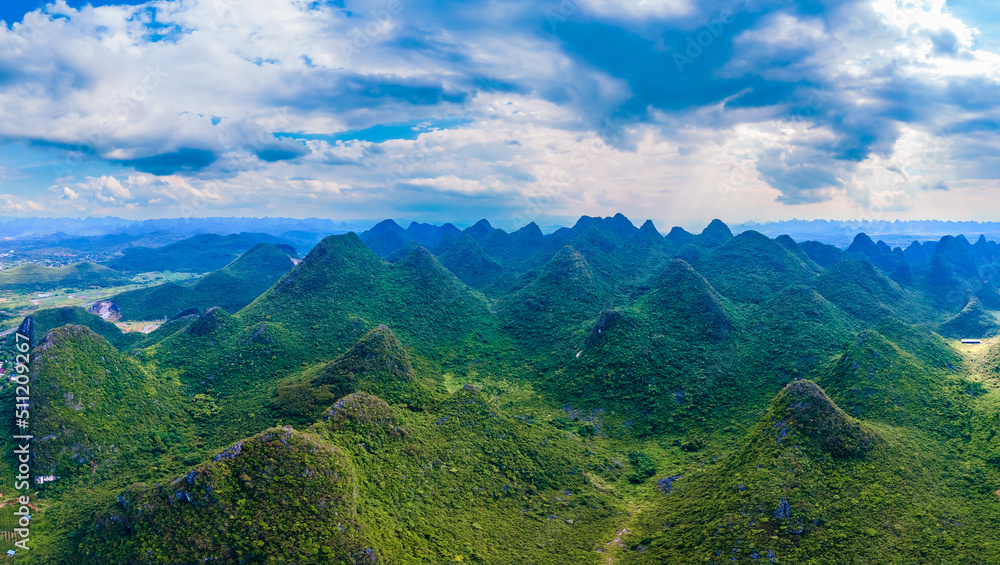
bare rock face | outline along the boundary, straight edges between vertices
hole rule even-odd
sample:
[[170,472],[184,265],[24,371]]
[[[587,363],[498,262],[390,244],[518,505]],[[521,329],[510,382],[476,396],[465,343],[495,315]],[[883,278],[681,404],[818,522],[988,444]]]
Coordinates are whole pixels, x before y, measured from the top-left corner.
[[87,312],[95,314],[99,316],[103,319],[110,322],[118,321],[121,317],[121,313],[117,304],[111,301],[99,301],[87,308]]

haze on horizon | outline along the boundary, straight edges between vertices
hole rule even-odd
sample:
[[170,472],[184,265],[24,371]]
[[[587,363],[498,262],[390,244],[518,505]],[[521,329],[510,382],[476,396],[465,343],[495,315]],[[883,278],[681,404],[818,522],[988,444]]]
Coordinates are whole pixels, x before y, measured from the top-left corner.
[[997,163],[1000,86],[1000,8],[967,0],[802,2],[659,0],[621,5],[600,0],[474,2],[238,0],[158,0],[147,2],[42,3],[28,0],[4,3],[0,33],[0,216],[114,216],[135,219],[188,216],[259,216],[353,218],[408,218],[435,222],[489,219],[501,226],[619,213],[665,225],[699,226],[718,216],[730,223],[798,218],[991,220],[1000,174]]

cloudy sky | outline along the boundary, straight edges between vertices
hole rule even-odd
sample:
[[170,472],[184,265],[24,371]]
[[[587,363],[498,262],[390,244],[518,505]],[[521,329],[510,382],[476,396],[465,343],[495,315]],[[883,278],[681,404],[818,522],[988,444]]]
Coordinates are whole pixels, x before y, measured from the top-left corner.
[[1000,5],[983,1],[573,0],[436,1],[412,0],[160,0],[140,3],[4,1],[0,10],[0,216],[270,216],[470,221],[484,216],[505,227],[557,218],[622,212],[636,220],[695,227],[716,216],[732,222],[796,219],[995,219],[1000,181]]

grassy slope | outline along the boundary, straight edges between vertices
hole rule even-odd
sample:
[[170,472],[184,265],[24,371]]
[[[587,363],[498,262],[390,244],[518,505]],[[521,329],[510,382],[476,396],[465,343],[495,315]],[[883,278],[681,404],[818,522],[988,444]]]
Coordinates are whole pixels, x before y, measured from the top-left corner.
[[297,422],[300,416],[277,410],[272,401],[280,383],[293,384],[307,380],[303,372],[314,365],[330,361],[344,353],[369,330],[385,323],[430,369],[422,370],[423,375],[433,374],[439,381],[443,373],[468,374],[497,364],[498,352],[510,346],[498,336],[498,325],[485,298],[464,285],[438,263],[427,251],[420,247],[398,263],[388,264],[368,250],[354,234],[328,237],[278,283],[234,317],[219,309],[202,315],[204,322],[194,322],[183,331],[175,331],[143,354],[159,370],[176,369],[180,378],[192,392],[209,396],[220,408],[214,421],[221,436],[233,440],[276,423]]
[[619,507],[607,487],[623,473],[604,451],[585,439],[560,431],[548,424],[517,420],[497,409],[488,395],[471,387],[460,390],[427,413],[400,413],[401,438],[376,433],[354,421],[338,426],[336,416],[325,426],[328,437],[349,447],[363,475],[360,497],[370,502],[362,518],[370,526],[371,542],[391,561],[403,563],[438,563],[455,561],[497,563],[565,563],[567,559],[585,563],[598,562],[594,549],[602,536],[613,529]]
[[0,271],[0,290],[28,291],[37,290],[49,290],[66,287],[86,288],[91,287],[106,287],[124,284],[125,280],[119,272],[94,263],[85,262],[61,267],[49,267],[32,264],[23,265]]
[[142,334],[135,332],[127,333],[122,331],[114,324],[105,320],[98,316],[79,307],[64,307],[40,310],[31,315],[35,325],[36,339],[40,339],[51,330],[69,324],[84,326],[101,336],[117,348],[124,349],[132,346],[142,338]]
[[1000,324],[994,316],[986,310],[981,302],[977,297],[973,296],[961,312],[943,322],[940,327],[939,331],[942,336],[956,338],[977,338],[990,337],[1000,332]]
[[741,365],[749,375],[771,375],[768,394],[775,392],[775,388],[795,378],[814,378],[853,337],[855,325],[848,315],[811,288],[800,286],[792,286],[781,291],[758,307],[746,310],[748,340],[745,357]]
[[175,464],[185,458],[183,444],[190,427],[185,421],[188,415],[177,383],[146,371],[137,361],[121,354],[107,341],[84,326],[67,325],[49,332],[34,350],[33,376],[33,434],[37,436],[35,471],[40,474],[53,474],[62,477],[51,487],[61,489],[79,480],[88,484],[119,480],[121,476],[156,476],[149,468],[150,460],[169,453]]
[[[635,552],[625,553],[627,563],[759,562],[797,563],[819,558],[833,562],[903,563],[907,562],[992,563],[1000,556],[1000,546],[990,532],[1000,523],[992,489],[996,476],[990,458],[996,448],[989,431],[996,406],[995,391],[979,402],[968,392],[985,390],[962,378],[962,359],[940,338],[922,329],[891,321],[864,335],[848,348],[821,381],[840,407],[813,390],[814,385],[793,385],[778,394],[740,449],[709,467],[674,470],[684,476],[671,494],[650,494],[651,512],[640,521],[641,529],[629,540]],[[848,413],[861,417],[863,436],[845,432],[845,426],[858,425]]]
[[440,263],[454,274],[460,280],[473,288],[480,289],[493,286],[503,286],[506,273],[503,267],[487,255],[480,245],[470,235],[465,234],[461,239],[438,257]]
[[[115,492],[136,480],[150,480],[179,471],[203,458],[204,446],[195,432],[188,404],[177,381],[170,376],[150,372],[135,360],[122,354],[104,339],[84,326],[67,325],[49,332],[31,353],[31,432],[34,436],[32,471],[35,475],[54,474],[58,480],[36,489],[31,499],[37,510],[32,525],[32,556],[40,563],[62,562],[68,548],[65,543],[82,520],[92,517],[94,505],[113,499]],[[12,485],[14,472],[9,466],[14,459],[8,432],[0,443],[0,450],[6,454],[0,473]],[[16,391],[12,385],[0,386],[0,398],[5,405],[14,406]]]
[[949,261],[947,255],[940,254],[935,252],[929,261],[913,267],[913,285],[931,299],[931,304],[939,310],[955,312],[962,308],[968,301],[969,296],[975,291],[977,281],[961,275]]
[[240,320],[249,321],[273,320],[284,324],[313,350],[312,356],[335,356],[374,325],[385,323],[394,329],[404,341],[439,351],[460,346],[469,335],[495,333],[496,321],[490,314],[485,298],[469,289],[444,268],[424,248],[418,248],[400,262],[390,264],[377,257],[353,234],[329,237],[314,248],[304,260],[270,289],[240,313]]
[[721,390],[739,385],[734,370],[737,357],[731,304],[720,297],[708,282],[683,261],[675,260],[662,273],[655,286],[630,308],[605,311],[587,335],[578,339],[581,355],[550,374],[546,389],[575,406],[595,410],[618,413],[619,418],[601,417],[616,423],[608,433],[646,435],[657,431],[686,429],[697,426],[711,416],[722,402]]
[[[436,383],[421,370],[414,367],[404,346],[387,326],[380,325],[366,333],[344,354],[329,362],[311,366],[292,381],[279,385],[271,406],[291,421],[301,424],[314,422],[329,405],[338,399],[359,391],[376,395],[394,404],[401,404],[421,411],[434,400],[430,390]],[[418,361],[417,366],[422,368],[427,365]]]
[[222,563],[271,562],[365,563],[365,553],[357,517],[357,484],[352,459],[338,447],[322,441],[318,436],[287,429],[271,429],[238,443],[169,484],[132,486],[98,512],[94,522],[72,552],[71,562],[86,563],[98,558],[103,563],[160,563],[199,562],[208,559]]

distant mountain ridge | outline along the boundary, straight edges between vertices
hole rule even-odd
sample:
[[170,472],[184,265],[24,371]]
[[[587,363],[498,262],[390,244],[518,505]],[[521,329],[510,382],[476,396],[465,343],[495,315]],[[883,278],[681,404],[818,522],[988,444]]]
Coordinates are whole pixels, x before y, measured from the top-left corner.
[[216,306],[235,312],[248,304],[278,281],[294,264],[287,248],[283,249],[267,243],[258,243],[227,265],[202,277],[190,285],[168,283],[118,294],[110,298],[118,307],[124,320],[154,320],[171,317],[185,309],[196,308],[199,312]]
[[106,262],[107,267],[121,271],[135,272],[158,271],[175,271],[204,273],[223,268],[249,249],[260,243],[266,243],[284,248],[286,253],[295,255],[295,248],[286,240],[265,234],[241,233],[225,235],[207,234],[197,235],[180,241],[156,248],[139,247],[130,247],[123,250],[123,254]]
[[[1000,511],[994,494],[1000,474],[998,325],[1000,252],[990,239],[948,235],[928,243],[893,245],[878,237],[855,233],[844,247],[731,227],[716,219],[700,230],[668,230],[619,215],[583,218],[548,235],[534,223],[509,233],[484,219],[466,228],[381,222],[367,232],[325,236],[295,263],[277,246],[261,242],[206,280],[199,305],[183,308],[151,334],[127,332],[79,308],[46,309],[21,324],[36,327],[30,381],[39,442],[37,467],[55,478],[36,487],[40,504],[31,524],[46,535],[46,553],[24,557],[25,564],[54,562],[126,564],[221,563],[536,563],[540,565],[702,563],[1000,563]],[[17,404],[16,383],[0,380],[0,401]],[[260,287],[228,285],[241,274],[256,273]],[[0,459],[3,481],[16,475],[16,459]],[[168,304],[165,284],[144,300]],[[21,338],[7,333],[0,352],[11,352]],[[982,347],[958,343],[964,336],[984,339]],[[15,449],[8,434],[0,436],[0,449]]]
[[732,226],[736,232],[753,229],[771,237],[786,234],[798,240],[816,240],[846,249],[858,233],[865,233],[887,241],[891,247],[902,246],[913,241],[936,241],[946,235],[955,235],[962,234],[972,237],[983,235],[989,240],[1000,241],[1000,222],[954,221],[930,220],[868,220],[848,221],[826,220],[785,220],[774,222],[749,222]]

